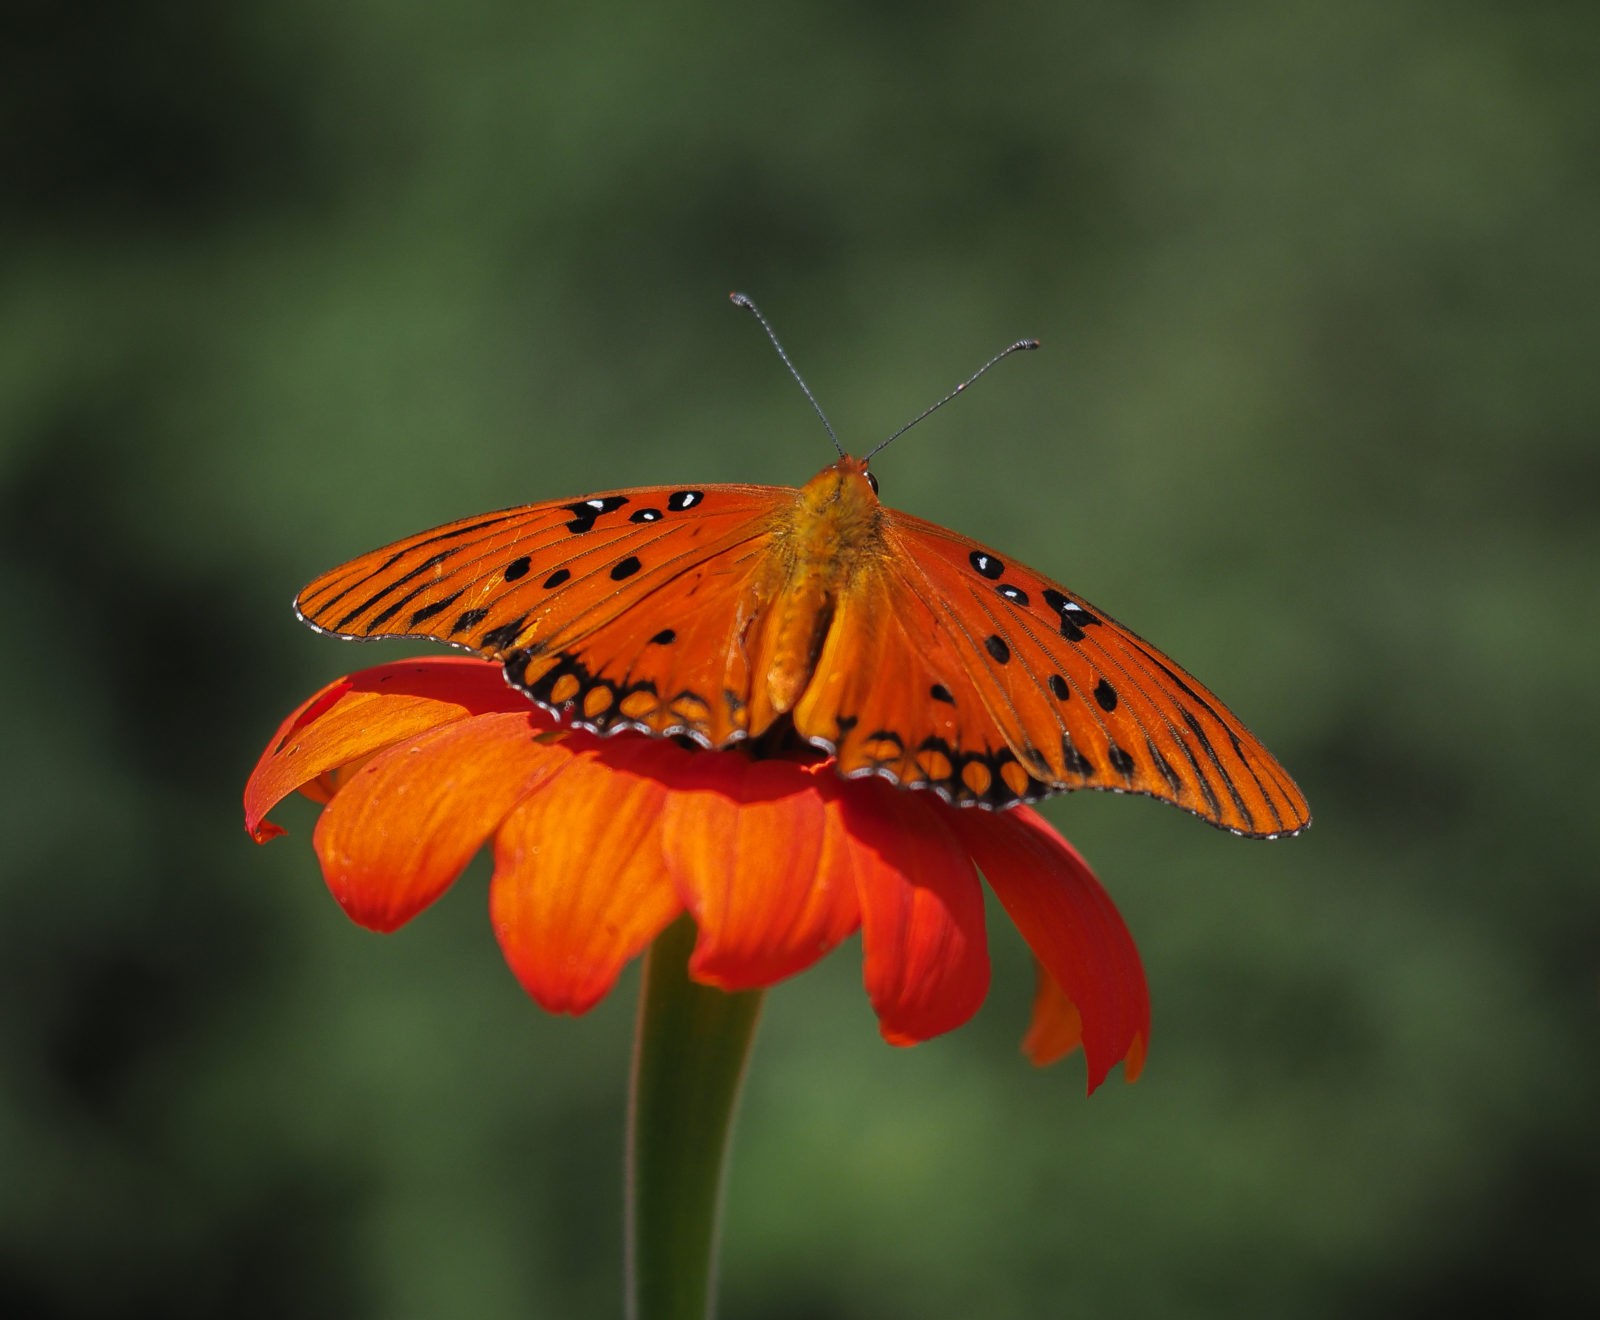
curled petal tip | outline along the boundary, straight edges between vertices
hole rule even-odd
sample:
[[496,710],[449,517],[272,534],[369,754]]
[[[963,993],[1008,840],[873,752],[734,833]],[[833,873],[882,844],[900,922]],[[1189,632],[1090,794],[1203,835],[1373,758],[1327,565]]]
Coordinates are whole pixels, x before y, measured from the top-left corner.
[[259,844],[264,844],[286,833],[283,828],[267,820],[261,820],[252,824],[247,823],[247,831],[255,842]]

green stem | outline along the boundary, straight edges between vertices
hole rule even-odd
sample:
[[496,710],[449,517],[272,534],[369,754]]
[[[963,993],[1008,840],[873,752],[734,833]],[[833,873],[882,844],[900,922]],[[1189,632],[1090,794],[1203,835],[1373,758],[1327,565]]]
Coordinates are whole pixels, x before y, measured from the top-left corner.
[[632,1075],[627,1158],[627,1315],[630,1320],[705,1320],[713,1314],[716,1241],[723,1173],[738,1095],[764,992],[760,990],[730,993],[696,984],[686,974],[697,931],[689,917],[682,917],[659,935],[646,956]]

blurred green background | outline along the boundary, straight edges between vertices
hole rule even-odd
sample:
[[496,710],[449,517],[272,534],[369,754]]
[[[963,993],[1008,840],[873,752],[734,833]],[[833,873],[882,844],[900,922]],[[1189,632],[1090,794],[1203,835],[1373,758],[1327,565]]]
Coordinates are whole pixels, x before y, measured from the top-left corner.
[[27,1316],[594,1317],[619,1313],[621,1127],[635,976],[585,1020],[549,1019],[522,996],[492,943],[481,867],[408,929],[383,939],[349,926],[319,883],[306,803],[282,809],[291,837],[259,850],[241,832],[240,786],[278,718],[324,680],[401,651],[340,646],[296,625],[288,601],[305,579],[360,550],[459,514],[626,484],[804,480],[832,456],[824,434],[729,289],[758,298],[851,447],[865,449],[1013,337],[1046,341],[876,461],[887,502],[963,530],[1063,580],[1171,651],[1225,697],[1299,777],[1319,823],[1293,843],[1244,843],[1149,802],[1080,793],[1047,808],[1098,869],[1142,945],[1155,1003],[1146,1076],[1084,1098],[1082,1058],[1036,1073],[1016,1054],[1032,983],[1021,941],[994,921],[995,989],[971,1027],[908,1052],[879,1043],[852,946],[771,995],[744,1107],[725,1215],[724,1315],[755,1320],[1064,1315],[1324,1317],[1590,1313],[1600,1299],[1600,893],[1595,886],[1600,394],[1600,24],[1590,3],[679,4],[628,10],[481,1],[234,5],[21,3],[1,50],[0,583],[8,613],[0,911],[0,1305]]

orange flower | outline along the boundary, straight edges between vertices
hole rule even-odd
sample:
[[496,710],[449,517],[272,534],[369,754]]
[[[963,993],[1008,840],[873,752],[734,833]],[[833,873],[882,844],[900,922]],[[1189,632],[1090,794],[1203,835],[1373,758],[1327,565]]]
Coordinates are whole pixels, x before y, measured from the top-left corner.
[[1038,989],[1024,1049],[1037,1064],[1049,1063],[1083,1044],[1092,1091],[1120,1059],[1130,1081],[1141,1067],[1149,1028],[1148,994],[1136,948],[1110,900],[1079,855],[1036,814],[1023,806],[1001,813],[951,806],[929,792],[904,791],[878,778],[842,779],[819,753],[759,760],[740,751],[706,751],[628,732],[604,738],[565,728],[505,684],[498,665],[449,656],[392,663],[350,675],[324,688],[287,718],[252,773],[244,796],[247,828],[259,843],[283,833],[266,814],[296,788],[325,804],[313,840],[329,887],[351,919],[373,930],[393,931],[439,897],[486,842],[492,844],[491,918],[507,961],[529,994],[549,1011],[583,1013],[607,994],[623,967],[684,911],[699,929],[689,974],[699,982],[733,991],[762,987],[803,970],[860,927],[867,992],[889,1042],[909,1045],[959,1026],[975,1012],[989,986],[981,871],[1038,959]]

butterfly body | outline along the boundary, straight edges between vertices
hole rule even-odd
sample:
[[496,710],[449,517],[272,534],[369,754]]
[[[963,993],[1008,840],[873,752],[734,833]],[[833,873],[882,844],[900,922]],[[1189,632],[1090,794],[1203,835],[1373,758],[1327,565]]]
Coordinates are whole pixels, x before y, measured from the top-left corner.
[[764,579],[755,584],[751,603],[764,606],[769,621],[759,636],[752,667],[758,677],[752,719],[759,728],[793,709],[816,674],[817,660],[838,601],[850,597],[863,574],[870,572],[883,553],[883,509],[857,460],[843,460],[820,473],[797,492],[794,499],[775,508],[771,523],[771,542]]
[[1305,800],[1281,766],[1213,695],[1161,653],[1056,583],[956,533],[882,505],[864,460],[844,456],[800,488],[731,485],[640,488],[517,508],[445,525],[354,560],[309,584],[295,606],[311,627],[348,638],[427,636],[500,660],[510,683],[578,727],[606,734],[626,727],[723,748],[789,723],[800,739],[834,754],[841,774],[878,774],[962,804],[1000,808],[1078,787],[1140,793],[1172,802],[1223,828],[1262,838],[1297,832],[1310,822]]

